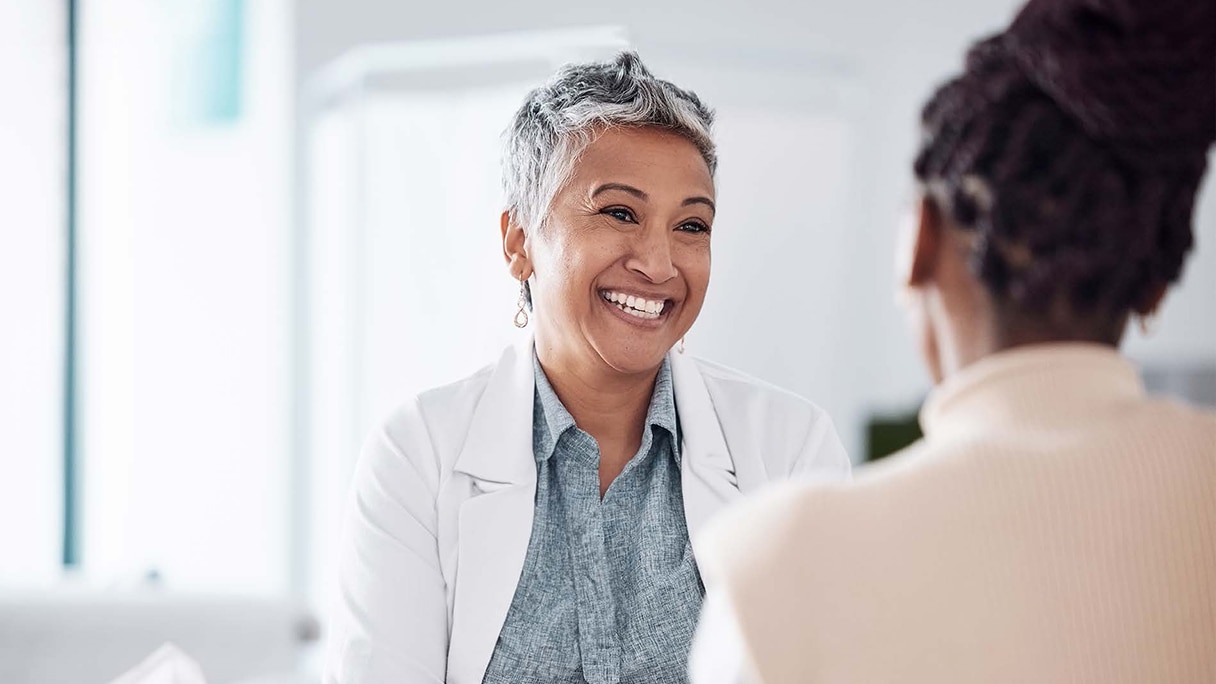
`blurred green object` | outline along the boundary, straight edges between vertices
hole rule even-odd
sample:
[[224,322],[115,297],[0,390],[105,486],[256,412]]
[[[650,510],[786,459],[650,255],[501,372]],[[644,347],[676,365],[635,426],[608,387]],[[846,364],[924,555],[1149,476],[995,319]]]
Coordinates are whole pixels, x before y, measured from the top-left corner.
[[867,424],[866,455],[865,462],[873,462],[899,451],[916,442],[923,436],[918,419],[919,410],[907,414],[875,416],[871,418]]

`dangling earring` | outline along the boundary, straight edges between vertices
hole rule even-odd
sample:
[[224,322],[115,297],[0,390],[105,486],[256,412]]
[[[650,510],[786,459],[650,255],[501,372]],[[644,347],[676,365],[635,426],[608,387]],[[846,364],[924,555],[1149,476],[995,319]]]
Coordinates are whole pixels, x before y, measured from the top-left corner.
[[518,302],[518,310],[514,317],[513,322],[515,326],[520,329],[524,328],[528,325],[529,317],[527,307],[526,278],[520,278],[520,290]]
[[685,339],[686,338],[682,337],[677,345],[677,353],[684,354],[685,350]]

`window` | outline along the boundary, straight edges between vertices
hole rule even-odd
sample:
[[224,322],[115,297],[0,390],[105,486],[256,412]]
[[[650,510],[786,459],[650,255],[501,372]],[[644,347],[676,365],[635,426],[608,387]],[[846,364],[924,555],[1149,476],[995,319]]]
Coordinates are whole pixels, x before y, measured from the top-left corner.
[[82,3],[80,271],[81,323],[80,366],[82,526],[82,566],[87,575],[103,582],[134,579],[154,570],[169,587],[273,594],[287,591],[290,481],[288,452],[290,231],[287,225],[290,119],[286,2],[87,0]]

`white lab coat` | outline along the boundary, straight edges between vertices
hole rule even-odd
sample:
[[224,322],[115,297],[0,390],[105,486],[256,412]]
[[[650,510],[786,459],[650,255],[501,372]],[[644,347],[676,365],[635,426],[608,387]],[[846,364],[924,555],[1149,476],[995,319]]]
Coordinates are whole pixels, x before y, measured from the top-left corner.
[[[442,682],[473,684],[482,680],[519,581],[532,530],[536,483],[532,439],[534,386],[533,343],[531,339],[507,349],[499,362],[460,382],[423,393],[394,412],[366,444],[355,473],[338,560],[338,594],[329,628],[324,681],[328,684],[403,684]],[[792,477],[837,480],[849,477],[849,460],[827,415],[805,399],[725,368],[674,352],[670,356],[682,441],[681,479],[687,525],[692,539],[711,516],[744,494]]]

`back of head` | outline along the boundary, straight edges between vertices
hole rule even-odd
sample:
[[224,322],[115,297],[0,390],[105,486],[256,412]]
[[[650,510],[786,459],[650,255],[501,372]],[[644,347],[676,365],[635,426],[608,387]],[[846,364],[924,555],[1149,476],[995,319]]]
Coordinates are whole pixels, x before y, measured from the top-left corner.
[[1038,322],[1049,330],[1079,318],[1103,322],[1102,337],[1117,340],[1127,314],[1149,312],[1164,288],[1178,279],[1193,241],[1192,224],[1196,193],[1205,171],[1208,148],[1216,138],[1216,2],[1205,0],[1031,0],[1006,32],[978,43],[969,53],[964,73],[940,88],[923,111],[924,138],[914,167],[918,177],[955,226],[976,235],[971,268],[992,293],[1000,313]]

